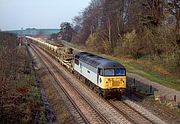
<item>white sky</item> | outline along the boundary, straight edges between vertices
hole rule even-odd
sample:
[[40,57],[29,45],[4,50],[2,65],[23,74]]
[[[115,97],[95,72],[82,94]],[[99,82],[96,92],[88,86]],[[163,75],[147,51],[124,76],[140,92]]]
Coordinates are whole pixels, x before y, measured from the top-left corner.
[[21,29],[22,26],[24,28],[22,29],[29,28],[42,28],[40,29],[47,28],[59,28],[60,23],[65,21],[72,22],[73,17],[77,15],[79,15],[77,14],[85,9],[89,4],[91,0],[0,0],[0,29],[3,30],[10,30]]

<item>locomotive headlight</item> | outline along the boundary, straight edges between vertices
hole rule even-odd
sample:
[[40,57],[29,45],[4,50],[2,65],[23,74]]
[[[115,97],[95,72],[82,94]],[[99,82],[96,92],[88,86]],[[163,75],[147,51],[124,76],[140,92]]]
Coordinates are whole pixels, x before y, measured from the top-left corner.
[[108,83],[109,81],[109,79],[107,77],[105,82]]
[[120,78],[120,82],[124,83],[125,82],[123,78]]

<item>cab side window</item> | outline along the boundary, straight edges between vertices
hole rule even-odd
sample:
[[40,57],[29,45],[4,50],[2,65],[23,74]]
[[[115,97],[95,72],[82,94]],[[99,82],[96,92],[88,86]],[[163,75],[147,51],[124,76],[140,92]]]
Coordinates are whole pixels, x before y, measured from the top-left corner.
[[79,65],[79,60],[77,59],[75,59],[75,64]]
[[98,69],[98,74],[101,76],[103,76],[103,69]]
[[125,76],[126,74],[126,73],[125,69],[121,68],[117,68],[116,70],[115,68],[115,75],[118,76]]

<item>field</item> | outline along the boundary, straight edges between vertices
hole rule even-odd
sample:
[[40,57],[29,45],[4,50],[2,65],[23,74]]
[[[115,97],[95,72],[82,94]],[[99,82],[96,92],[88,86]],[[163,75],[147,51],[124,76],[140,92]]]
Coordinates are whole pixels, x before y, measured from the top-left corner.
[[31,28],[33,29],[20,30],[16,30],[8,31],[8,32],[17,34],[18,35],[29,35],[33,36],[40,35],[44,35],[49,36],[54,33],[58,33],[59,31],[59,29],[39,29]]

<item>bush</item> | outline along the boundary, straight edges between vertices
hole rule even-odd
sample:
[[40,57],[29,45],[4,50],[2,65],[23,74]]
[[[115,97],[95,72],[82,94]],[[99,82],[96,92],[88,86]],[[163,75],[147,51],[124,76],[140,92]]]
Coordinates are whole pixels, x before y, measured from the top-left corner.
[[141,46],[140,42],[139,41],[136,33],[134,29],[133,31],[129,33],[129,32],[125,34],[124,34],[123,38],[119,39],[119,41],[116,46],[115,50],[115,54],[118,55],[119,53],[125,55],[130,55],[135,58],[139,58],[141,56],[139,52],[139,50]]
[[164,67],[165,69],[170,71],[171,72],[180,72],[180,47],[177,43],[176,41],[176,37],[174,32],[175,31],[168,27],[157,27],[159,28],[152,29],[144,28],[142,33],[137,33],[133,30],[132,32],[125,33],[122,38],[120,38],[114,50],[114,53],[117,57],[119,54],[124,55],[129,56],[129,55],[137,59],[142,57],[143,59],[147,59],[155,63]]
[[89,35],[89,36],[86,42],[86,47],[87,45],[90,50],[95,50],[97,48],[96,45],[96,37],[94,33],[93,35]]
[[165,27],[161,26],[163,27],[159,27],[152,30],[145,28],[144,29],[139,38],[140,40],[138,41],[142,43],[141,44],[142,49],[139,51],[141,55],[148,57],[148,59],[162,66],[167,70],[171,72],[180,72],[180,47],[177,43],[176,40],[176,36],[173,29],[169,27]]
[[90,34],[86,42],[86,46],[92,51],[94,51],[102,53],[108,54],[112,53],[112,48],[110,43],[107,37],[104,35],[106,33],[100,32],[96,31],[98,32],[92,34],[91,36]]

